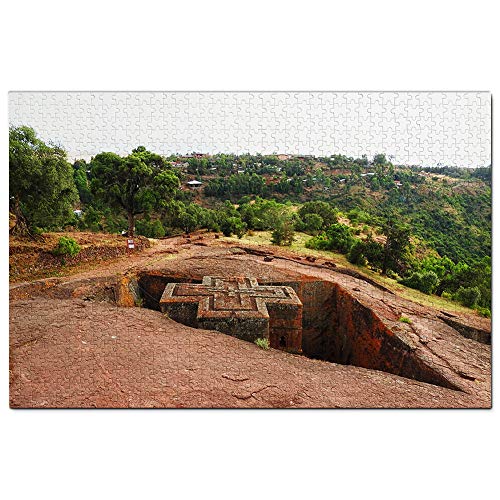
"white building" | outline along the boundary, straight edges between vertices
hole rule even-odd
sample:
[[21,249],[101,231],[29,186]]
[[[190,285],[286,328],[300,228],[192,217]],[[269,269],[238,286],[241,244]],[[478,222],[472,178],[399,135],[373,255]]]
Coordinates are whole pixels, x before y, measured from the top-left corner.
[[191,188],[199,188],[202,184],[202,182],[197,180],[194,180],[187,182],[188,187]]

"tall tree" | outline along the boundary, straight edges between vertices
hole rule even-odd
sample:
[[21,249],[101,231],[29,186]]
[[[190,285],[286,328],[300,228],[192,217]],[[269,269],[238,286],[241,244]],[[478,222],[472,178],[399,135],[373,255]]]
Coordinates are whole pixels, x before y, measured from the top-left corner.
[[382,273],[386,274],[388,269],[398,272],[404,271],[408,260],[411,246],[410,239],[410,226],[397,224],[392,221],[390,221],[384,226],[383,233],[386,237],[386,242],[384,246],[382,269]]
[[179,180],[173,171],[168,168],[166,160],[161,156],[148,151],[142,146],[138,146],[129,156],[121,157],[111,152],[103,152],[94,157],[91,162],[91,189],[95,196],[111,206],[123,210],[128,219],[128,233],[130,237],[134,235],[135,220],[138,215],[146,214],[165,205],[170,197],[179,186]]
[[81,203],[86,205],[91,203],[92,197],[89,187],[89,183],[87,173],[88,166],[85,160],[76,160],[73,165],[73,175],[76,187],[78,191],[79,196]]
[[10,210],[16,217],[16,223],[11,229],[11,233],[20,234],[31,234],[31,230],[36,227],[45,228],[60,228],[71,218],[73,205],[77,201],[78,197],[73,178],[73,170],[67,159],[66,152],[60,147],[46,144],[37,137],[36,133],[32,128],[25,126],[9,128],[9,174]]

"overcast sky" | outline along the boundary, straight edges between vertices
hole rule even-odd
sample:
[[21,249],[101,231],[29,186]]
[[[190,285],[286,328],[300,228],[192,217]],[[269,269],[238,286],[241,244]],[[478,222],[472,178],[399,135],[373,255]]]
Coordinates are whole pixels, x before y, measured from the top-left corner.
[[469,167],[486,166],[491,163],[491,98],[488,92],[461,93],[399,92],[306,92],[212,92],[200,93],[178,92],[9,92],[9,118],[11,125],[31,125],[43,140],[61,144],[68,152],[69,158],[88,158],[104,150],[126,155],[139,144],[161,154],[198,152],[211,153],[280,153],[321,155],[342,154],[355,157],[385,153],[398,163],[434,166],[441,164]]

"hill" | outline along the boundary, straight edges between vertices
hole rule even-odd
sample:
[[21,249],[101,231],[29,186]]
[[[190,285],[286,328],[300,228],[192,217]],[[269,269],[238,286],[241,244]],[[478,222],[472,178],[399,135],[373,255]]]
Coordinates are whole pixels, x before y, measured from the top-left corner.
[[177,158],[174,163],[185,180],[198,179],[205,183],[202,191],[193,195],[195,199],[208,208],[217,207],[217,199],[230,199],[235,202],[256,196],[283,202],[301,203],[321,200],[331,203],[343,213],[351,212],[355,217],[360,210],[365,221],[379,226],[390,217],[410,224],[414,235],[422,239],[442,257],[446,256],[455,261],[471,262],[491,254],[491,168],[464,169],[443,167],[435,169],[412,166],[392,165],[383,155],[379,155],[370,163],[366,158],[354,159],[338,155],[327,158],[282,155],[276,156],[236,156],[218,155],[186,158],[184,163]]

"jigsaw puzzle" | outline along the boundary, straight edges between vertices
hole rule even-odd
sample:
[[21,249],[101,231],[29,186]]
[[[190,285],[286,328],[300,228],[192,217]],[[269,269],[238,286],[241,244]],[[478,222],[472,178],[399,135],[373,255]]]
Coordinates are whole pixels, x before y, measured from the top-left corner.
[[9,96],[10,282],[10,406],[16,408],[491,408],[491,95],[486,92],[11,92]]

